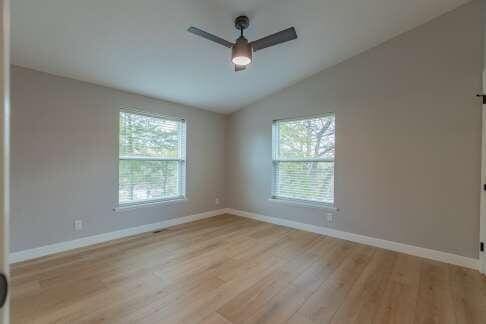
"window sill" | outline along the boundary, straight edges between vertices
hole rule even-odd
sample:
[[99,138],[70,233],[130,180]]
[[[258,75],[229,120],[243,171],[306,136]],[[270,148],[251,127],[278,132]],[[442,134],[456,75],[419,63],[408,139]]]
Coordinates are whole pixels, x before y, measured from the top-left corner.
[[117,206],[112,210],[115,212],[119,212],[128,211],[141,208],[154,207],[159,206],[170,205],[187,202],[189,200],[185,197],[180,197],[182,198],[176,198],[169,200],[158,200],[146,202],[137,203],[121,205]]
[[270,198],[269,200],[270,202],[284,204],[294,206],[312,208],[321,209],[326,210],[331,212],[335,212],[339,211],[339,209],[335,207],[329,206],[322,204],[310,202],[301,201],[297,201],[288,199],[276,198]]

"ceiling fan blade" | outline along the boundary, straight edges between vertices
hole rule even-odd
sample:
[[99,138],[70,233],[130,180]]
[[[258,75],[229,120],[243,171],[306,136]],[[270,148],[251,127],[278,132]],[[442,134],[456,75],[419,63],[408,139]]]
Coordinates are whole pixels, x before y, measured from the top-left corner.
[[233,48],[233,43],[229,42],[224,39],[217,36],[209,33],[198,28],[190,26],[192,27],[188,28],[188,32],[192,33],[199,36],[214,42],[229,48]]
[[281,31],[271,35],[262,38],[257,40],[250,43],[253,49],[253,51],[257,51],[265,48],[283,43],[297,38],[297,34],[294,27],[289,28]]
[[246,66],[244,65],[236,65],[235,63],[235,72],[237,72],[242,71],[246,69]]

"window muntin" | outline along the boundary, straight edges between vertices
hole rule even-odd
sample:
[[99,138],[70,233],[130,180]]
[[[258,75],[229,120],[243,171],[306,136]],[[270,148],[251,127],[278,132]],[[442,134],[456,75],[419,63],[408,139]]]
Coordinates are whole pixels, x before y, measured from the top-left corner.
[[272,198],[279,199],[292,200],[333,207],[334,203],[335,126],[335,117],[333,113],[327,115],[303,119],[285,120],[278,120],[273,122],[273,173]]
[[121,110],[119,117],[119,150],[118,173],[118,205],[138,204],[146,202],[162,201],[183,198],[185,194],[185,121],[125,110]]

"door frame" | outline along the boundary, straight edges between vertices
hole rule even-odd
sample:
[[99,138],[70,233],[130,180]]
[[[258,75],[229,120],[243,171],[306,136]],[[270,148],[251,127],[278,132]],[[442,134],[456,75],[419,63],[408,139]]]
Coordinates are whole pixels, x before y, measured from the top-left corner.
[[[481,153],[482,156],[481,161],[481,183],[480,208],[480,243],[486,244],[486,179],[486,104],[483,103],[482,108],[482,144]],[[486,251],[479,251],[479,271],[484,274],[486,274]],[[486,78],[486,71],[483,71],[483,84],[485,84]]]
[[[481,189],[480,202],[480,234],[479,238],[480,240],[479,245],[486,245],[486,101],[483,95],[482,116],[482,135],[481,156]],[[482,88],[482,94],[486,94],[486,1],[482,1],[481,6],[482,42],[483,55]],[[478,268],[481,273],[486,274],[486,246],[484,246],[484,251],[479,251],[479,261]]]
[[[9,174],[10,170],[9,165],[9,155],[10,151],[9,147],[10,125],[10,33],[10,0],[0,0],[0,272],[4,273],[8,279],[9,269],[9,264],[8,260],[9,250]],[[9,303],[7,298],[7,302],[0,310],[0,324],[9,324]]]

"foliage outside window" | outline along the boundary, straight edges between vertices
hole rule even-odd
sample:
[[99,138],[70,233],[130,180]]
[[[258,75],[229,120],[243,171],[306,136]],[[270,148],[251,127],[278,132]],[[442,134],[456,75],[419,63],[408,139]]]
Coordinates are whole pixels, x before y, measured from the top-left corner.
[[332,207],[334,206],[334,177],[335,155],[335,114],[328,114],[324,116],[305,119],[283,120],[274,121],[273,126],[273,173],[272,198],[297,201]]
[[174,120],[141,113],[122,110],[119,116],[119,136],[118,197],[119,205],[134,204],[157,201],[183,198],[185,189],[185,124],[184,120]]

